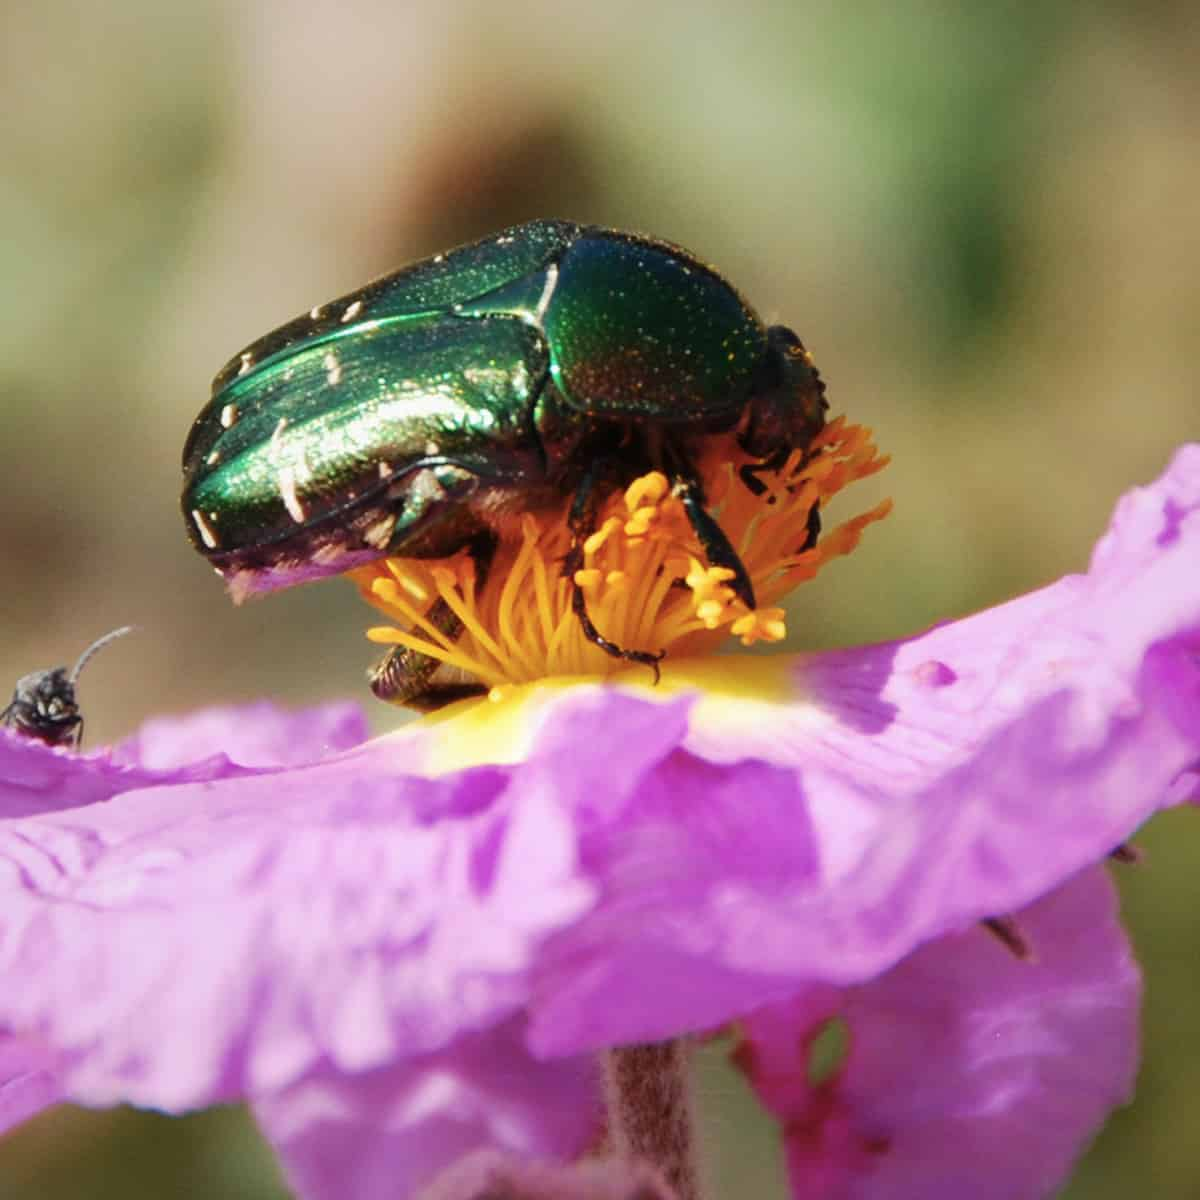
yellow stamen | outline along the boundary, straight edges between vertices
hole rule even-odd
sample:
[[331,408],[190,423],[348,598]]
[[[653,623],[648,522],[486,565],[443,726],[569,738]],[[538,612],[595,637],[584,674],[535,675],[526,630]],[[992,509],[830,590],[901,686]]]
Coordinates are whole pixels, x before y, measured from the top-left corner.
[[743,646],[749,646],[760,640],[768,642],[781,641],[786,635],[786,625],[784,619],[784,609],[777,607],[764,609],[760,608],[747,613],[733,621],[730,627],[730,632],[741,639]]
[[669,482],[664,474],[656,470],[634,481],[625,492],[625,500],[627,509],[631,514],[645,504],[654,509],[669,491]]
[[608,518],[597,531],[589,536],[584,542],[584,555],[589,558],[598,553],[605,543],[620,527],[620,521],[615,518]]
[[[629,650],[666,651],[670,660],[707,652],[731,634],[746,644],[781,641],[786,635],[784,611],[773,603],[818,572],[827,561],[853,551],[867,526],[891,511],[888,500],[824,533],[815,546],[803,551],[810,507],[822,509],[841,489],[882,469],[889,460],[878,455],[868,430],[839,418],[826,425],[805,452],[796,451],[778,471],[756,473],[766,491],[757,496],[738,476],[739,468],[752,463],[731,438],[714,440],[709,458],[700,464],[710,510],[747,568],[759,607],[748,611],[731,586],[733,571],[708,565],[680,502],[663,473],[651,472],[603,502],[595,531],[583,541],[583,563],[568,580],[561,571],[572,541],[565,510],[523,516],[518,536],[503,538],[482,589],[477,589],[471,562],[465,552],[445,561],[386,558],[349,572],[364,598],[395,624],[368,630],[370,641],[407,647],[475,676],[498,697],[505,686],[555,676],[608,676],[626,666],[586,640],[572,606],[572,580],[584,590],[589,616],[604,637]],[[462,624],[461,633],[449,638],[427,618],[439,597]]]

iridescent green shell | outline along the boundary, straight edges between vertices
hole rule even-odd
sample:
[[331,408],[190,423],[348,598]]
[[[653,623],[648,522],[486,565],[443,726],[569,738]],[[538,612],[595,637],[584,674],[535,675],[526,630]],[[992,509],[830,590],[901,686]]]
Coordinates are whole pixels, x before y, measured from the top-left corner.
[[185,445],[183,507],[192,543],[240,590],[262,590],[340,571],[381,554],[451,554],[479,526],[480,512],[567,495],[574,475],[570,457],[605,423],[645,428],[730,425],[744,406],[766,353],[767,333],[756,314],[721,276],[676,246],[615,231],[549,220],[536,221],[415,264],[297,318],[251,345],[221,371]]

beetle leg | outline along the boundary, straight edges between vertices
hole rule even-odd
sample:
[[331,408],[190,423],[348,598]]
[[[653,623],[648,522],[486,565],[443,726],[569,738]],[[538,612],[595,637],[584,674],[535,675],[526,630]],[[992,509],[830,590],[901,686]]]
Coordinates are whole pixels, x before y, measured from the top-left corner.
[[730,584],[736,596],[752,611],[757,606],[752,582],[746,567],[718,523],[706,509],[702,486],[694,476],[680,473],[674,478],[672,491],[681,500],[686,515],[711,566],[725,568],[733,572]]
[[[423,712],[433,711],[457,700],[486,693],[486,685],[470,680],[435,680],[434,675],[443,665],[439,660],[406,647],[396,646],[368,674],[369,688],[376,697],[390,703],[401,704]],[[497,545],[495,534],[486,530],[476,535],[468,545],[475,568],[477,590],[481,588],[486,580]],[[452,641],[462,632],[461,620],[440,596],[426,615],[426,620]]]
[[777,472],[783,467],[791,453],[791,448],[785,446],[761,461],[744,464],[737,470],[743,485],[757,497],[764,495],[769,488],[758,476],[770,472]]
[[[742,465],[738,470],[739,477],[744,486],[756,497],[761,497],[768,491],[767,485],[759,478],[760,474],[780,470],[790,456],[791,450],[785,447],[763,460]],[[802,553],[816,546],[821,530],[821,521],[818,502],[814,502],[808,513],[806,524],[806,536],[796,553]]]
[[[586,598],[581,587],[572,580],[572,609],[581,626],[586,639],[613,657],[649,666],[653,670],[655,684],[659,683],[660,675],[659,663],[665,656],[665,651],[649,652],[625,649],[600,634],[589,616],[586,606]],[[582,564],[582,548],[576,559],[573,547],[566,560],[566,565],[570,566],[573,560]]]
[[819,501],[814,501],[809,510],[806,521],[806,536],[797,553],[802,553],[813,548],[817,543],[822,529],[819,505]]
[[584,565],[584,544],[595,528],[597,483],[609,464],[605,459],[593,460],[576,492],[569,515],[569,525],[572,535],[572,543],[563,563],[563,575],[571,581],[572,593],[571,600],[573,613],[579,622],[585,638],[612,657],[649,666],[653,670],[655,685],[661,676],[658,665],[666,651],[650,652],[625,649],[600,634],[588,614],[585,593],[573,577]]

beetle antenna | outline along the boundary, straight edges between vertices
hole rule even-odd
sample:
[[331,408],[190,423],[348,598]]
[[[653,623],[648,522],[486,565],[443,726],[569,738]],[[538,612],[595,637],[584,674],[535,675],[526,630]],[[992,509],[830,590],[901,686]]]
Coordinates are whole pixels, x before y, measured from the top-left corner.
[[69,676],[69,682],[73,685],[77,681],[82,670],[86,664],[96,652],[113,641],[128,634],[133,631],[134,626],[125,626],[114,630],[100,637],[84,650],[74,666]]

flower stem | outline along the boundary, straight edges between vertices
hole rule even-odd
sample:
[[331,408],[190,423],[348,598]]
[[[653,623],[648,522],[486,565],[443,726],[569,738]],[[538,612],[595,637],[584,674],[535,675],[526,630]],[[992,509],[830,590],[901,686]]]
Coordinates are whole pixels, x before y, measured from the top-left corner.
[[614,1048],[605,1057],[610,1148],[616,1155],[656,1166],[679,1200],[702,1200],[696,1160],[686,1040]]

